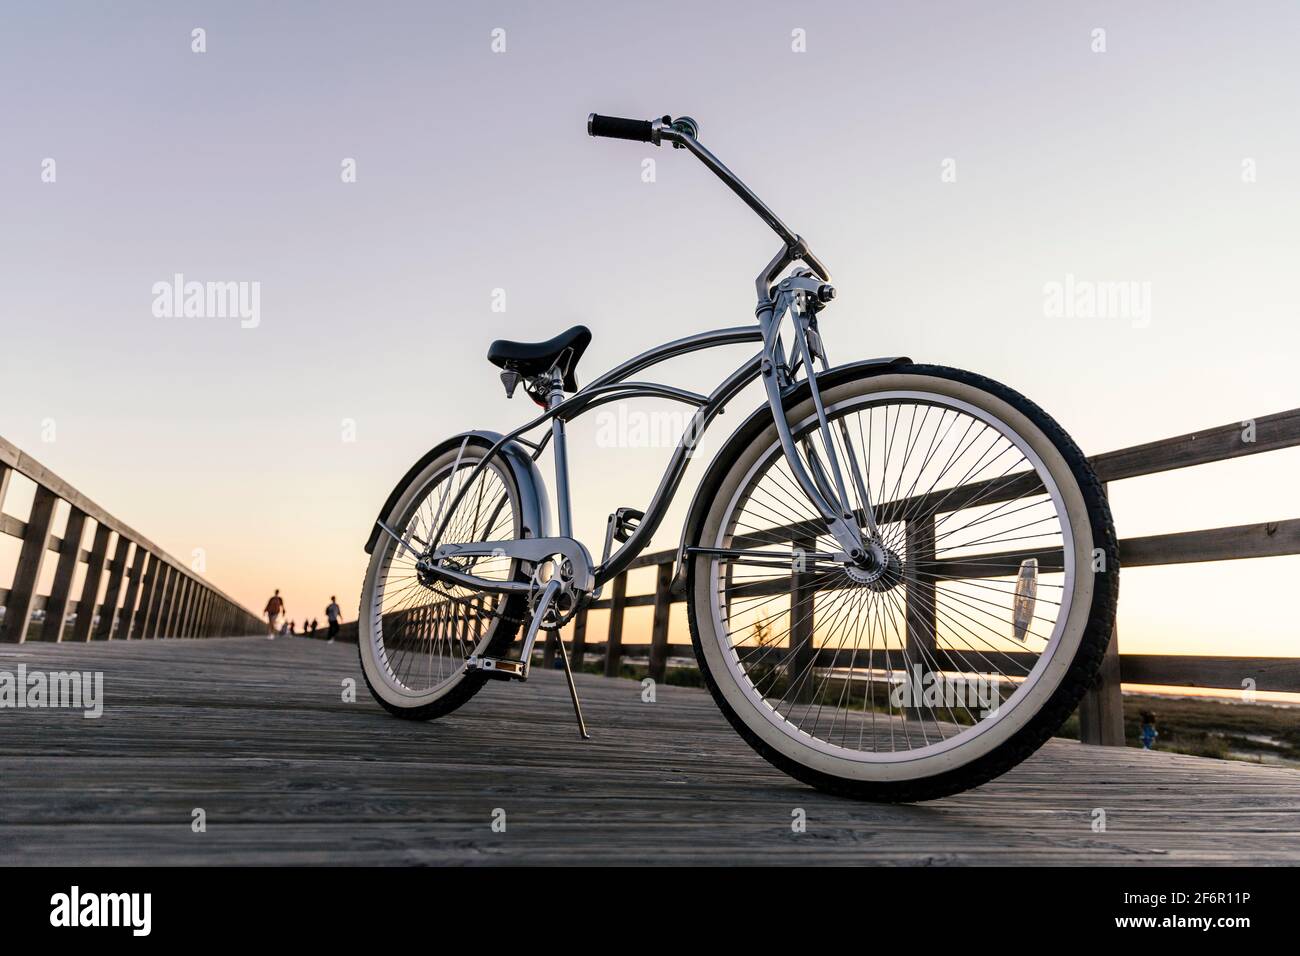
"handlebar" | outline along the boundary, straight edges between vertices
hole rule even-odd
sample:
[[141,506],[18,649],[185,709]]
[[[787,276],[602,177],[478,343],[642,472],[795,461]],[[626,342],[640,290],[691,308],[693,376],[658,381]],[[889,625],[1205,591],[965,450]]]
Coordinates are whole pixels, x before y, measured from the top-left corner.
[[599,115],[593,112],[588,116],[587,129],[590,136],[603,137],[645,142],[653,142],[653,122],[625,118]]
[[660,145],[665,141],[672,143],[674,147],[688,149],[716,175],[776,232],[786,246],[781,255],[787,265],[800,258],[827,282],[831,276],[823,263],[814,255],[802,238],[793,232],[753,191],[697,140],[698,124],[688,116],[673,120],[669,115],[653,121],[643,121],[591,113],[588,117],[587,129],[590,136],[629,140]]

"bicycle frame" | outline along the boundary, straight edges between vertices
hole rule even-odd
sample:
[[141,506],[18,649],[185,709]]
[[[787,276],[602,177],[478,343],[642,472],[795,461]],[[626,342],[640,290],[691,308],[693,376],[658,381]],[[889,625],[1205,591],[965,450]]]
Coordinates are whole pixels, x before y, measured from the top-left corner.
[[[431,542],[440,542],[447,522],[472,482],[510,442],[518,441],[532,448],[534,461],[553,442],[559,538],[448,544],[421,557],[429,574],[454,583],[496,593],[528,591],[531,585],[490,580],[436,566],[443,557],[501,554],[532,562],[548,546],[572,562],[578,589],[591,594],[624,570],[645,549],[669,508],[699,439],[730,400],[753,380],[761,378],[791,473],[843,550],[831,557],[864,567],[881,556],[872,504],[842,422],[841,437],[850,460],[848,474],[861,507],[854,509],[817,384],[817,364],[824,373],[830,368],[817,328],[816,314],[834,295],[826,268],[801,239],[742,182],[694,138],[695,123],[684,119],[674,124],[666,119],[649,124],[655,145],[664,140],[692,152],[754,210],[782,239],[782,247],[755,280],[757,325],[723,328],[678,339],[636,355],[566,398],[558,369],[551,369],[548,406],[542,414],[500,438],[479,461],[440,520]],[[674,449],[657,488],[636,528],[612,555],[613,517],[607,534],[605,558],[593,567],[587,550],[573,540],[565,424],[581,414],[610,402],[642,397],[663,398],[695,406],[695,412]],[[653,382],[629,381],[631,376],[673,358],[705,349],[747,342],[762,342],[762,350],[742,364],[707,395]],[[816,409],[822,452],[818,454],[809,436],[800,440],[809,464],[805,466],[785,415],[784,397],[797,383],[802,368]],[[792,357],[787,359],[781,335],[782,321],[788,311],[792,321]],[[550,433],[536,442],[522,438],[525,434],[550,422]],[[800,260],[807,264],[777,282],[779,275]],[[379,526],[411,551],[410,544],[381,522]],[[866,525],[865,541],[858,521]]]

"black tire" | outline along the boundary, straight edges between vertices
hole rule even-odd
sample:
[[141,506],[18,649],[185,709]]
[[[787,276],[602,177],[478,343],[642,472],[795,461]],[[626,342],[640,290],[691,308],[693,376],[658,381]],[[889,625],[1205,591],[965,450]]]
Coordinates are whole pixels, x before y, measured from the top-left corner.
[[[386,540],[381,537],[372,554],[361,596],[358,614],[358,650],[363,679],[373,698],[390,714],[404,719],[426,721],[447,715],[471,699],[491,679],[480,673],[466,673],[439,697],[426,704],[415,706],[403,706],[391,699],[372,681],[366,653],[369,635],[367,602],[371,599],[372,576],[378,574],[377,563],[381,562]],[[459,445],[453,441],[447,451],[431,460],[408,480],[394,497],[391,513],[385,517],[391,526],[400,526],[405,523],[404,511],[409,508],[412,499],[455,459]],[[491,627],[492,632],[481,653],[496,657],[504,655],[517,636],[526,606],[525,597],[513,595],[504,601]],[[498,475],[513,493],[515,502],[519,501],[518,483],[509,469],[502,466]],[[466,456],[477,454],[482,456],[490,446],[489,442],[475,437],[468,445]],[[527,574],[516,563],[515,579],[527,580]],[[520,534],[520,519],[515,515],[515,536]]]
[[[986,392],[1023,414],[1043,433],[1064,459],[1086,504],[1093,547],[1105,552],[1104,570],[1094,573],[1087,623],[1067,673],[1045,703],[1023,727],[987,753],[946,773],[902,781],[860,781],[823,773],[788,757],[763,740],[731,706],[710,668],[702,642],[697,603],[697,570],[708,565],[705,557],[688,560],[688,593],[690,626],[695,653],[708,688],[733,728],[764,758],[789,775],[820,790],[850,798],[886,802],[914,802],[939,798],[974,788],[998,776],[1025,760],[1063,725],[1096,679],[1113,630],[1118,597],[1119,551],[1110,511],[1101,483],[1072,439],[1047,413],[1013,389],[975,373],[939,366],[907,364],[867,372],[852,368],[833,370],[818,378],[823,392],[833,387],[886,375],[915,375],[947,380]],[[771,416],[762,410],[744,423],[718,455],[700,487],[705,500],[714,500],[727,477],[734,459],[771,425]],[[806,386],[790,395],[786,408],[791,411],[809,400]],[[703,527],[692,527],[687,541],[697,543]]]

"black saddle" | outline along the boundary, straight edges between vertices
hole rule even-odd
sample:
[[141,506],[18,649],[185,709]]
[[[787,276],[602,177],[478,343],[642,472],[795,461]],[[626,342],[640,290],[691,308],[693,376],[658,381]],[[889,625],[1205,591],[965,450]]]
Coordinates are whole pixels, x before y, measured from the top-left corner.
[[591,330],[584,326],[575,326],[547,341],[532,343],[497,340],[490,345],[487,355],[489,361],[500,368],[516,372],[526,378],[542,374],[558,365],[563,375],[563,388],[570,392],[578,390],[574,372],[577,362],[592,340]]

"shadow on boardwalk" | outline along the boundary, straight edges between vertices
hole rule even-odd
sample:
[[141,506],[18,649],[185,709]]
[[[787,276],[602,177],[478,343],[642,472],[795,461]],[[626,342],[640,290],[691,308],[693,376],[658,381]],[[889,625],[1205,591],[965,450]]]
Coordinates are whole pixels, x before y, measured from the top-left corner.
[[[0,858],[11,864],[131,864],[798,863],[1001,864],[1300,863],[1300,772],[1127,749],[1092,748],[1057,739],[1016,770],[976,791],[917,807],[861,804],[816,793],[767,766],[732,732],[703,690],[660,686],[656,704],[642,703],[639,683],[579,675],[593,741],[579,742],[561,677],[537,670],[528,685],[492,685],[452,717],[426,724],[391,719],[373,703],[360,680],[355,645],[259,638],[210,641],[138,641],[80,645],[29,644],[0,648],[0,670],[103,670],[105,711],[98,721],[64,710],[0,710]],[[796,807],[807,812],[807,832],[795,835],[790,824]],[[347,677],[358,683],[356,703],[341,700]],[[190,829],[195,808],[206,813],[206,833]],[[506,812],[506,832],[490,828],[498,807]],[[1097,809],[1105,811],[1106,831],[1092,829]]]

